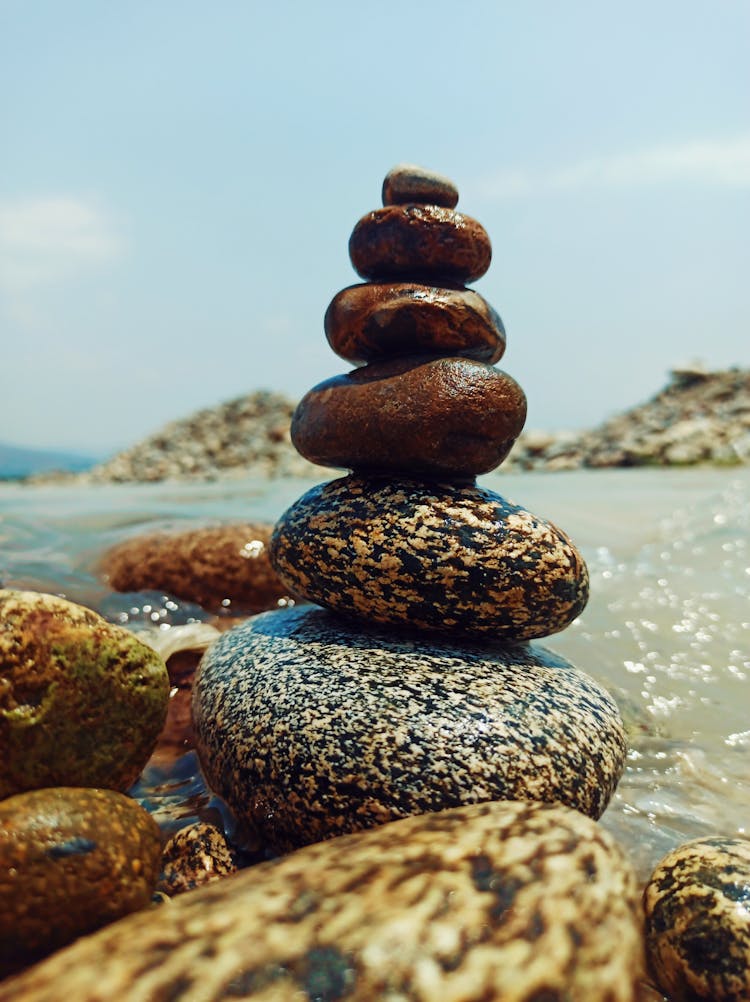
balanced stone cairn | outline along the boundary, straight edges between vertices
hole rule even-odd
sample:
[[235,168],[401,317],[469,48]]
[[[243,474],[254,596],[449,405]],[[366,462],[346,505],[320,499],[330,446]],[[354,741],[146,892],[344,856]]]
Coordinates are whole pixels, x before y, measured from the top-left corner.
[[552,652],[527,642],[562,630],[581,612],[589,595],[586,564],[565,534],[547,521],[475,483],[475,477],[500,465],[522,428],[527,410],[523,391],[511,377],[494,367],[506,347],[502,320],[481,296],[465,286],[486,272],[492,255],[488,235],[479,223],[454,209],[459,195],[451,181],[419,168],[401,166],[388,173],[383,188],[384,207],[367,214],[354,227],[349,246],[352,263],[365,281],[336,294],[325,315],[325,332],[334,351],[360,367],[319,384],[301,400],[292,422],[292,439],[299,452],[312,462],[353,471],[307,492],[279,519],[271,541],[271,560],[286,587],[312,604],[263,613],[221,637],[202,659],[192,699],[198,746],[209,783],[272,851],[282,851],[408,816],[484,801],[521,800],[562,803],[597,819],[605,809],[622,771],[627,746],[615,702],[598,684]]

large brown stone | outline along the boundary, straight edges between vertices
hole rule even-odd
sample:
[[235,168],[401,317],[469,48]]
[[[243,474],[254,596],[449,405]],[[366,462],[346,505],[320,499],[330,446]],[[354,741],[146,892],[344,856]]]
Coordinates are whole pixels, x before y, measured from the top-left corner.
[[488,270],[491,259],[490,237],[478,221],[454,210],[438,206],[409,204],[388,206],[368,213],[356,224],[349,242],[349,253],[354,268],[364,278],[372,280],[403,277],[411,279],[442,277],[467,282],[475,281]]
[[272,526],[261,524],[231,524],[172,534],[164,533],[135,537],[116,546],[103,557],[102,570],[114,590],[123,592],[149,590],[163,590],[179,598],[195,602],[211,611],[237,611],[253,613],[275,607],[287,594],[270,565],[267,552]]
[[341,357],[357,364],[394,356],[424,352],[467,357],[492,364],[501,358],[505,348],[505,333],[501,319],[491,306],[475,291],[461,287],[450,287],[401,282],[356,284],[343,289],[332,299],[325,316],[325,332],[331,348]]
[[299,452],[308,459],[323,466],[441,476],[471,477],[491,470],[503,461],[523,426],[527,404],[522,390],[510,376],[485,364],[462,358],[409,357],[374,363],[326,381],[311,389],[299,404],[292,421],[291,438]]

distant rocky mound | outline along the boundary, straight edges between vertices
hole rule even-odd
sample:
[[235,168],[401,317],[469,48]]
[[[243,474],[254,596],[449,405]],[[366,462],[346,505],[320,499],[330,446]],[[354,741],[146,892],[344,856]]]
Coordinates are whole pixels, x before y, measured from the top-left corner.
[[320,470],[299,456],[291,444],[289,429],[296,402],[278,393],[262,390],[237,398],[214,407],[201,410],[184,419],[169,423],[154,435],[122,452],[76,479],[92,482],[148,482],[176,479],[212,480],[220,477],[256,475],[270,478],[290,476],[320,476]]
[[669,384],[649,401],[612,418],[590,431],[564,434],[556,433],[527,432],[519,438],[506,465],[512,469],[535,469],[558,470],[585,468],[651,466],[679,466],[705,463],[717,465],[736,465],[750,462],[750,371],[737,368],[712,373],[696,367],[672,370]]
[[[668,385],[649,401],[612,418],[590,431],[568,433],[529,431],[521,435],[501,470],[563,470],[583,468],[692,465],[702,463],[729,465],[750,463],[750,371],[737,368],[709,373],[696,367],[673,370]],[[235,476],[324,478],[324,470],[300,457],[291,444],[289,429],[295,402],[281,394],[260,390],[168,424],[156,434],[83,474],[40,474],[30,480],[74,479],[78,482],[146,482],[172,479],[207,480]]]

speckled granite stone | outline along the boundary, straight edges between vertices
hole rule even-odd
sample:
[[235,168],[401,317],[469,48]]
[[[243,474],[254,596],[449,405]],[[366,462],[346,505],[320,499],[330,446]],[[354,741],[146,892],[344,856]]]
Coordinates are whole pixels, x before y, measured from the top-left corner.
[[520,386],[507,374],[487,364],[460,357],[407,356],[373,363],[318,384],[302,398],[292,419],[291,436],[296,449],[308,460],[330,468],[386,471],[408,476],[473,477],[494,469],[504,460],[523,427],[526,415],[526,398]]
[[175,896],[236,872],[235,858],[224,835],[217,827],[203,822],[198,822],[177,831],[165,845],[162,856],[162,869],[156,890],[169,896]]
[[596,818],[602,813],[621,774],[626,750],[623,728],[614,702],[600,686],[561,658],[538,646],[459,642],[354,625],[319,608],[305,607],[262,614],[224,635],[207,651],[198,670],[192,699],[198,751],[209,784],[266,843],[283,850],[405,816],[472,802],[500,799],[557,800]]
[[115,791],[60,787],[26,792],[0,801],[0,977],[53,951],[81,936],[149,904],[159,871],[161,841],[158,826],[149,814],[134,801]]
[[390,205],[366,214],[355,226],[349,241],[350,259],[356,271],[364,278],[373,280],[402,277],[413,280],[438,277],[466,282],[476,281],[488,270],[491,259],[491,245],[488,235],[479,222],[454,210],[433,205]]
[[280,576],[294,592],[313,602],[366,621],[516,640],[539,638],[562,630],[583,610],[589,593],[586,564],[566,535],[552,524],[488,490],[474,486],[351,476],[313,487],[280,518],[270,544],[271,558]]
[[389,171],[384,180],[382,190],[383,205],[409,203],[433,204],[453,208],[457,204],[459,197],[458,189],[450,179],[434,171],[411,164],[402,163],[397,165]]
[[561,807],[502,802],[472,806],[389,824],[376,830],[310,846],[283,859],[265,863],[181,897],[155,911],[131,917],[64,950],[22,976],[0,984],[0,1002],[103,1002],[220,1002],[231,999],[375,1002],[634,1002],[642,964],[636,883],[628,863],[606,832],[584,816]]
[[646,945],[650,967],[655,980],[674,1002],[747,1002],[750,998],[750,840],[709,836],[687,843],[669,853],[656,868],[649,881],[644,894]]
[[437,286],[410,282],[358,283],[341,290],[332,300],[325,314],[324,326],[329,345],[341,357],[357,364],[387,357],[422,352],[431,352],[442,355],[458,355],[493,364],[502,357],[505,347],[505,332],[500,316],[475,290],[458,287]]

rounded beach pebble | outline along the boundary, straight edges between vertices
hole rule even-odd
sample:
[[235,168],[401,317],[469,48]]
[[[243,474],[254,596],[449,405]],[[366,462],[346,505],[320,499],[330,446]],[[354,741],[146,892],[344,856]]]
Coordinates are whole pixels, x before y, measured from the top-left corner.
[[324,466],[360,470],[394,471],[398,474],[472,478],[496,468],[508,454],[526,419],[526,398],[520,386],[506,373],[480,362],[464,358],[439,358],[419,356],[376,362],[318,384],[301,399],[293,418],[290,435],[296,448],[306,459]]
[[[111,790],[60,787],[19,794],[0,801],[0,974],[29,963],[87,933],[149,904],[159,872],[161,849],[160,829],[150,815],[134,801]],[[61,987],[60,998],[67,997]]]
[[584,608],[588,595],[588,575],[584,561],[566,535],[556,526],[490,491],[479,487],[352,475],[314,487],[294,503],[278,521],[271,543],[271,560],[289,588],[310,601],[365,621],[439,631],[459,632],[507,640],[525,640],[546,636],[564,629]]
[[157,654],[125,629],[109,624],[94,612],[55,596],[40,593],[2,590],[0,594],[0,799],[25,790],[54,786],[102,787],[125,790],[136,780],[152,752],[166,718],[170,686],[165,664]]
[[452,208],[458,203],[459,195],[456,185],[447,177],[431,170],[411,164],[402,163],[397,165],[389,171],[384,180],[382,190],[382,200],[384,205],[410,203],[432,204]]
[[162,869],[157,886],[157,890],[170,896],[180,894],[235,872],[237,868],[233,854],[223,833],[214,826],[201,821],[177,831],[165,845],[162,857]]
[[262,614],[222,636],[207,652],[198,669],[192,700],[198,750],[208,783],[269,846],[283,850],[410,815],[474,802],[502,799],[524,799],[563,803],[597,819],[603,813],[622,771],[626,750],[622,724],[614,701],[596,682],[541,646],[462,643],[353,625],[323,610],[305,607]]
[[656,982],[674,1002],[747,1002],[750,998],[750,841],[743,839],[708,837],[686,843],[668,854],[656,868],[647,885],[644,896],[646,947],[650,967]]
[[102,560],[102,570],[112,588],[121,592],[162,590],[179,598],[197,603],[207,610],[215,612],[230,610],[252,613],[275,607],[287,594],[269,563],[267,547],[273,526],[264,524],[242,523],[171,533],[150,534],[129,539],[112,548]]
[[404,282],[356,284],[341,290],[332,300],[326,312],[324,323],[327,339],[333,351],[343,358],[356,364],[400,355],[424,352],[443,355],[458,355],[489,363],[497,362],[502,356],[506,342],[505,331],[500,316],[475,290]]
[[410,279],[443,277],[465,282],[475,281],[488,270],[491,260],[491,244],[488,234],[478,221],[454,210],[433,205],[390,205],[367,214],[356,224],[349,241],[350,259],[355,269],[363,278],[371,280],[404,277]]
[[129,918],[78,943],[0,987],[0,1002],[56,1002],[65,997],[80,1002],[160,1000],[286,999],[367,1002],[381,998],[411,1002],[634,1002],[642,965],[636,882],[628,863],[606,832],[582,815],[559,806],[502,802],[470,806],[393,823],[372,831],[319,844],[176,898],[169,906]]

